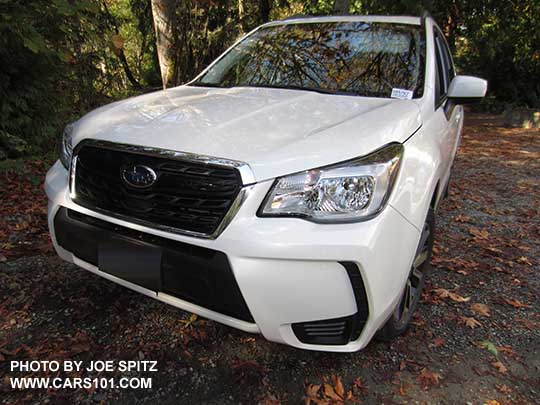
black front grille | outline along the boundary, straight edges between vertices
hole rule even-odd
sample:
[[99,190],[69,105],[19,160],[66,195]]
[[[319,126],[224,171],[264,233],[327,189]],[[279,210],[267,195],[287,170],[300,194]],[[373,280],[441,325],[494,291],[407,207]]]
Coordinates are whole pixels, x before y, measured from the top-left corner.
[[[216,231],[240,191],[241,179],[237,169],[208,164],[183,161],[160,156],[145,155],[128,151],[117,150],[89,145],[85,145],[78,151],[75,175],[75,203],[90,209],[103,210],[124,218],[201,234],[209,235]],[[143,165],[153,169],[158,178],[153,185],[144,189],[132,187],[122,179],[122,171],[136,165]]]

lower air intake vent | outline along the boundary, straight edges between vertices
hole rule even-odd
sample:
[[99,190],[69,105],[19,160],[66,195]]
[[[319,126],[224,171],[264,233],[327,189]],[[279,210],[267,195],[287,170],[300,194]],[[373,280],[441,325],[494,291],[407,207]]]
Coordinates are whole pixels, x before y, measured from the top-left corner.
[[294,333],[301,342],[309,344],[338,345],[348,344],[351,333],[351,317],[344,317],[311,322],[297,323],[292,325]]

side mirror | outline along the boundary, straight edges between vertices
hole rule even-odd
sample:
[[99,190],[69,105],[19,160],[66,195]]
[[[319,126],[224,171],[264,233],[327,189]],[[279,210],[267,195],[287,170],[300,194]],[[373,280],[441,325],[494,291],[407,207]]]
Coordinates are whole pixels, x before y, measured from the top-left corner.
[[486,93],[487,89],[487,81],[483,79],[471,76],[465,76],[459,75],[454,77],[450,84],[447,95],[450,100],[457,104],[468,104],[479,103]]

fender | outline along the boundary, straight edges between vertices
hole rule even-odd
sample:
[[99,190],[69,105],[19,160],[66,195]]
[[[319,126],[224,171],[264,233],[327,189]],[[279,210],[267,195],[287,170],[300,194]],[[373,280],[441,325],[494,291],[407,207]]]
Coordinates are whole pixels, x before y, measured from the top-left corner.
[[[429,129],[424,126],[405,142],[405,147],[399,175],[396,184],[396,188],[390,197],[389,204],[408,220],[412,225],[421,230],[431,203],[433,196],[442,177],[443,158],[437,140]],[[438,192],[442,191],[439,187]]]

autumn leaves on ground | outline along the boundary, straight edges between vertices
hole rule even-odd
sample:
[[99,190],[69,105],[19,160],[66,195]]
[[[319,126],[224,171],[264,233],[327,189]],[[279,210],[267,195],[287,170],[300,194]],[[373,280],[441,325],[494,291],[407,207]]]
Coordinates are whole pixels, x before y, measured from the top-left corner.
[[[450,194],[438,213],[438,230],[432,272],[411,331],[391,343],[372,342],[364,351],[352,354],[333,354],[302,351],[276,344],[191,315],[118,286],[61,261],[52,253],[46,232],[46,199],[40,186],[48,163],[37,160],[2,168],[0,175],[1,192],[0,242],[0,398],[8,402],[41,401],[50,397],[51,402],[126,403],[159,401],[165,403],[343,403],[460,403],[483,404],[537,403],[540,396],[540,287],[538,271],[540,262],[540,131],[504,128],[495,116],[470,116],[452,177]],[[158,360],[158,373],[135,375],[153,377],[152,390],[11,390],[8,377],[26,375],[9,371],[10,360],[100,360],[143,359]]]

